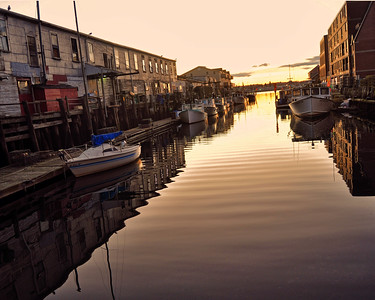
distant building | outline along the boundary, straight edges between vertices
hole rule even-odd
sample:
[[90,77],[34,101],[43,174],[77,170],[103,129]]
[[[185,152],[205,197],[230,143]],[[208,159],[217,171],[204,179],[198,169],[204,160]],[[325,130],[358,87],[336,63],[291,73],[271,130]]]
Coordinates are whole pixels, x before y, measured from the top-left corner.
[[308,74],[310,80],[314,83],[318,83],[320,80],[320,66],[318,65],[312,69]]
[[327,83],[327,79],[329,74],[329,61],[328,42],[328,36],[326,35],[325,34],[320,43],[320,64],[319,71],[320,81],[323,83]]
[[230,75],[230,72],[225,70],[221,68],[210,69],[203,66],[199,66],[181,75],[181,78],[194,81],[197,86],[201,81],[201,85],[206,85],[211,86],[213,90],[216,95],[221,95],[223,96],[228,95],[229,91],[231,88],[231,81],[234,77]]
[[0,115],[18,115],[22,113],[19,103],[24,100],[31,102],[35,100],[54,100],[58,98],[81,96],[85,94],[84,85],[84,78],[81,66],[81,56],[85,69],[88,94],[103,99],[106,105],[117,104],[125,99],[131,92],[135,94],[138,101],[153,101],[158,94],[168,94],[172,92],[172,85],[177,79],[176,61],[157,55],[94,37],[90,34],[80,33],[80,45],[76,31],[41,21],[41,38],[39,32],[39,20],[0,8]]
[[330,65],[329,74],[331,84],[343,87],[352,85],[355,79],[359,80],[363,78],[367,75],[375,74],[375,10],[374,1],[346,1],[334,20],[328,30],[328,42],[329,64]]

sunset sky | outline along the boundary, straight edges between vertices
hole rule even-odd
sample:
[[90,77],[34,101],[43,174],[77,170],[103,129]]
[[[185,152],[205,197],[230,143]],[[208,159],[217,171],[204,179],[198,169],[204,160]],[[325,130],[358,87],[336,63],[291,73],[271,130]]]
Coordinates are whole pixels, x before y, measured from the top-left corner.
[[[209,68],[224,68],[234,76],[233,82],[239,85],[275,81],[286,81],[289,77],[289,64],[290,66],[290,76],[295,80],[302,80],[307,78],[308,71],[319,63],[319,43],[334,18],[344,4],[342,0],[280,0],[259,1],[239,0],[227,1],[215,0],[178,2],[169,0],[152,1],[94,0],[76,0],[76,4],[80,31],[86,33],[92,32],[93,36],[177,60],[177,71],[179,75],[198,66],[205,66]],[[75,29],[73,0],[39,0],[41,19],[68,28]],[[36,1],[30,0],[0,1],[0,7],[6,9],[10,5],[12,11],[37,18]]]

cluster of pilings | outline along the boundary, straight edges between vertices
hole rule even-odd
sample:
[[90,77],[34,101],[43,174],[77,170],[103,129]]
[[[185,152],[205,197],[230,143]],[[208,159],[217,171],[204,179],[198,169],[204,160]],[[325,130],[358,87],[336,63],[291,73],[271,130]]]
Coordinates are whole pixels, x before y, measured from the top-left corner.
[[[0,117],[0,154],[2,158],[0,166],[4,166],[14,162],[25,160],[25,157],[38,156],[42,154],[64,148],[68,148],[81,145],[86,143],[90,140],[91,134],[97,134],[110,131],[125,130],[137,127],[140,122],[146,118],[156,121],[172,116],[173,102],[165,101],[162,103],[148,103],[132,101],[128,103],[124,101],[117,105],[104,107],[99,99],[90,102],[88,115],[85,114],[82,106],[81,99],[68,99],[45,100],[30,102],[22,101],[22,107],[23,115],[15,117]],[[53,111],[40,112],[40,109],[35,109],[35,107],[47,106],[46,103],[54,101],[58,103],[58,108]],[[32,111],[29,107],[33,107]]]

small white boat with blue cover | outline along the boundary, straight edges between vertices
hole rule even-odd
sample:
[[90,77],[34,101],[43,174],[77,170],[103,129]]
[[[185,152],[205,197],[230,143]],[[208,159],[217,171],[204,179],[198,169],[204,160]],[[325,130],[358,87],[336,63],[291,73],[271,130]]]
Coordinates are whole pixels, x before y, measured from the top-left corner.
[[60,150],[60,156],[64,161],[75,177],[79,177],[107,170],[119,167],[130,163],[138,159],[141,153],[141,146],[137,144],[131,145],[122,142],[120,146],[113,145],[110,141],[123,133],[120,130],[119,132],[99,135],[92,135],[92,142],[93,146],[85,150],[77,157],[72,158],[66,150]]

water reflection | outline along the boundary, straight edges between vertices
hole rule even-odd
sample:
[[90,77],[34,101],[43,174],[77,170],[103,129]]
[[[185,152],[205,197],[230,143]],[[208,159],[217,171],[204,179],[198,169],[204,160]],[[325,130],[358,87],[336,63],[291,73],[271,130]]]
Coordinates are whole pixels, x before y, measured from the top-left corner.
[[291,114],[290,127],[293,133],[292,141],[296,142],[311,141],[313,150],[315,141],[325,142],[326,148],[328,152],[333,154],[333,160],[353,196],[375,196],[375,126],[373,121],[361,119],[349,115],[335,114],[332,113],[322,118],[314,119],[302,119]]
[[[153,229],[139,239],[131,240],[136,245],[128,256],[129,260],[140,260],[128,266],[129,277],[117,285],[127,285],[129,298],[137,299],[156,293],[163,295],[167,285],[171,287],[171,295],[194,296],[186,292],[187,287],[197,287],[196,274],[205,285],[193,295],[202,298],[209,284],[209,290],[214,291],[219,286],[224,288],[226,299],[231,294],[225,289],[240,288],[245,290],[238,298],[261,298],[265,294],[277,297],[269,287],[274,284],[289,291],[293,279],[301,278],[307,282],[313,278],[336,280],[337,270],[342,271],[343,255],[354,260],[353,252],[337,255],[338,264],[334,261],[336,253],[352,247],[346,247],[345,227],[340,233],[345,239],[339,241],[337,235],[339,227],[333,227],[343,215],[340,226],[358,227],[347,223],[354,201],[346,201],[349,213],[341,206],[339,215],[332,216],[338,209],[331,199],[321,199],[324,194],[336,195],[337,191],[331,190],[332,182],[326,182],[325,165],[335,163],[353,196],[374,195],[375,177],[375,129],[372,122],[335,115],[311,123],[296,119],[287,113],[276,112],[276,123],[280,125],[280,134],[269,137],[263,134],[274,134],[275,116],[267,110],[271,107],[265,101],[247,108],[238,115],[231,111],[204,124],[182,126],[143,142],[141,160],[123,168],[76,180],[70,178],[16,201],[0,207],[0,299],[41,299],[61,286],[59,296],[67,298],[78,293],[85,299],[87,289],[93,289],[92,294],[101,299],[118,296],[111,283],[111,270],[122,271],[123,262],[116,258],[107,242],[119,236],[126,221],[142,212],[142,216],[151,215],[151,205],[147,206],[149,198],[158,196],[164,188],[179,185],[178,189],[170,194],[171,202],[165,201],[149,221]],[[323,159],[310,149],[301,154],[301,163],[295,163],[290,147],[317,138],[331,145],[333,160],[327,155]],[[96,270],[104,279],[106,288],[96,287],[97,281],[87,278],[93,268],[85,272],[82,267],[98,263],[93,259],[95,249],[105,251],[107,264],[105,270]],[[201,139],[213,141],[213,149],[202,143],[190,170],[186,165],[187,150]],[[154,286],[140,295],[135,285],[146,287],[138,279],[150,282],[161,281],[160,288]],[[181,180],[181,171],[192,176]],[[293,142],[286,134],[290,129],[293,133]],[[250,288],[259,292],[250,297]],[[122,247],[128,242],[122,234]],[[284,276],[291,280],[282,286]],[[227,140],[232,129],[234,140]],[[116,267],[109,265],[110,260],[117,263]],[[272,143],[278,147],[266,149]],[[259,282],[266,282],[264,290]],[[243,126],[247,121],[252,127]],[[73,285],[66,279],[73,278]],[[219,289],[216,296],[223,295]],[[172,218],[178,214],[177,221]],[[158,257],[155,250],[162,254]]]
[[320,118],[308,119],[303,119],[296,116],[293,113],[290,124],[291,129],[294,133],[293,141],[307,141],[322,140],[326,140],[330,138],[330,133],[332,128],[334,124],[333,116],[330,114]]
[[332,131],[332,144],[334,160],[338,168],[350,191],[353,196],[375,196],[375,123],[367,120],[362,120],[355,118],[341,116],[336,118],[334,127]]
[[[196,136],[210,137],[218,132],[220,126],[222,133],[234,123],[228,124],[233,119],[227,115],[197,124],[183,125],[179,132],[173,130],[157,136],[143,143],[141,159],[127,166],[81,178],[69,178],[26,196],[0,208],[0,271],[2,279],[0,283],[0,299],[40,299],[51,293],[65,281],[70,273],[74,271],[77,292],[81,290],[79,273],[76,268],[90,259],[92,252],[103,244],[108,251],[107,241],[114,233],[125,226],[125,220],[138,215],[138,208],[147,205],[147,199],[158,196],[157,191],[166,187],[185,165],[185,153],[186,139],[191,142]],[[104,297],[114,297],[111,281],[109,283],[111,292]],[[112,269],[108,263],[108,273]]]

